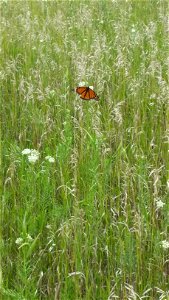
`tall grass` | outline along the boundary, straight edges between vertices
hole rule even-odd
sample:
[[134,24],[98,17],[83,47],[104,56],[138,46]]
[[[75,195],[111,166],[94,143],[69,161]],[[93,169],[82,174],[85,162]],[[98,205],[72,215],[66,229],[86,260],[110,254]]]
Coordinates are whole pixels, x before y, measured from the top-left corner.
[[[37,299],[62,300],[169,299],[169,212],[167,170],[168,146],[167,141],[167,102],[169,94],[168,79],[168,1],[104,1],[71,1],[1,1],[1,28],[2,42],[1,81],[2,155],[3,159],[2,224],[2,253],[1,266],[2,270],[1,293],[2,299],[32,300]],[[92,85],[99,96],[99,101],[83,101],[71,90],[84,81],[88,85]],[[39,152],[34,163],[30,161],[30,155],[21,154],[24,149],[34,149]]]

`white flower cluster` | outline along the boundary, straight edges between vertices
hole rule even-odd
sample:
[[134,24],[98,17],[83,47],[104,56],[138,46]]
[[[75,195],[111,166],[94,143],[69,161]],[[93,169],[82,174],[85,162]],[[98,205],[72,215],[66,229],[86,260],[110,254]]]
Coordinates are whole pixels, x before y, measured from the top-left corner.
[[37,150],[33,149],[25,149],[22,151],[22,155],[28,155],[28,161],[33,164],[39,159],[40,154]]
[[156,204],[157,210],[161,208],[164,208],[162,207],[166,204],[160,199],[157,199],[155,200]]
[[16,239],[15,243],[19,246],[23,245],[24,243],[28,243],[33,241],[33,239],[30,234],[27,234],[27,236],[25,238],[19,237]]
[[[27,155],[28,159],[29,162],[33,164],[38,160],[40,155],[39,151],[38,151],[34,149],[29,149],[27,148],[22,151],[22,155]],[[46,156],[45,159],[46,160],[51,163],[54,163],[55,162],[55,158],[51,156]]]
[[164,240],[161,242],[163,249],[168,249],[169,247],[169,241],[165,240]]
[[55,158],[50,156],[46,156],[45,159],[51,163],[54,163],[55,162]]

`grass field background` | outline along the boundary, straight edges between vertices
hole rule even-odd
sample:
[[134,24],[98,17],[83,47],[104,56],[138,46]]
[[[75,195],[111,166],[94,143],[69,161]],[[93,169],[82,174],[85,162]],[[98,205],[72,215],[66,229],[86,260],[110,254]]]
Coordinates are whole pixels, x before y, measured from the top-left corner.
[[[3,162],[2,167],[3,185],[2,196],[1,291],[1,299],[33,300],[37,299],[62,300],[165,299],[169,299],[169,204],[167,196],[169,185],[167,178],[168,136],[167,131],[167,102],[169,94],[168,79],[168,1],[86,1],[1,1],[1,70],[0,74],[1,86],[2,152]],[[92,85],[99,96],[99,101],[84,101],[71,90],[83,82],[87,85]],[[21,152],[25,149],[35,149],[27,155]]]

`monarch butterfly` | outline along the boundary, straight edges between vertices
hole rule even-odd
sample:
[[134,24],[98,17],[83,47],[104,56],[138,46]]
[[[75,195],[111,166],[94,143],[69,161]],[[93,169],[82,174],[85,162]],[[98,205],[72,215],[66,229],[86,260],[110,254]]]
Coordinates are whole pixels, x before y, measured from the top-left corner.
[[95,92],[89,87],[83,86],[78,87],[76,89],[76,93],[78,93],[79,94],[81,99],[86,100],[93,100],[91,99],[98,101],[99,98]]

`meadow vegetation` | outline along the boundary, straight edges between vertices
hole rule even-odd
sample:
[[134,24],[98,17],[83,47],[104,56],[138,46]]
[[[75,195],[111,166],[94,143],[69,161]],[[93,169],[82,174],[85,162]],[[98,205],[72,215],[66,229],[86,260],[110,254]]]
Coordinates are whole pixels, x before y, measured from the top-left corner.
[[[168,1],[153,0],[143,1],[106,0],[90,1],[86,0],[58,1],[1,1],[1,69],[0,74],[1,88],[2,158],[2,215],[1,266],[2,274],[0,281],[2,299],[33,300],[43,299],[54,300],[82,300],[169,299],[169,203],[168,199],[169,181],[167,177],[168,155],[167,103],[169,94],[168,77],[168,31]],[[92,85],[99,96],[99,101],[84,101],[72,90],[82,82],[88,85]]]

